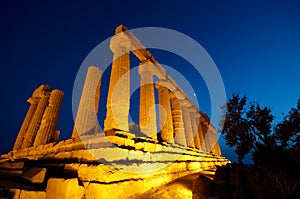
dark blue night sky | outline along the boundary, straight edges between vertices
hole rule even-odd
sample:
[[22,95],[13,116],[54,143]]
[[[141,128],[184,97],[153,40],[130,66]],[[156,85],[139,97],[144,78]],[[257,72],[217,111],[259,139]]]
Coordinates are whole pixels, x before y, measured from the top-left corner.
[[[119,1],[107,1],[0,1],[0,57],[1,75],[0,82],[1,96],[0,101],[1,107],[0,122],[0,153],[6,153],[11,149],[29,105],[25,100],[31,96],[33,90],[41,84],[48,84],[53,88],[62,89],[65,94],[58,127],[61,131],[61,139],[69,138],[73,127],[72,110],[72,89],[77,72],[82,62],[89,52],[101,42],[114,34],[114,28],[120,24],[126,25],[129,29],[143,27],[160,27],[173,29],[189,36],[201,44],[210,55],[218,67],[224,81],[227,97],[231,96],[234,91],[246,95],[252,100],[270,107],[278,120],[293,107],[300,96],[300,80],[299,76],[300,68],[300,4],[296,1],[237,1]],[[171,55],[163,57],[158,50],[153,53],[157,60],[178,69],[185,68],[185,74],[190,73],[182,60],[174,61]],[[205,112],[210,112],[210,101],[206,97],[200,98],[199,95],[208,95],[205,89],[196,88],[200,107]],[[223,154],[232,160],[236,160],[233,150],[227,148],[221,139]],[[203,87],[202,82],[198,85]]]

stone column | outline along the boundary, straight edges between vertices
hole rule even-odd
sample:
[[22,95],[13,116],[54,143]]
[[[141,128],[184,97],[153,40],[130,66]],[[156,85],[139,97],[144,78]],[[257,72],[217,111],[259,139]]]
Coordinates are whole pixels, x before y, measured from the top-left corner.
[[185,131],[184,126],[182,112],[181,106],[179,101],[175,94],[172,92],[171,91],[170,96],[172,104],[172,108],[171,110],[173,122],[174,133],[174,137],[175,143],[177,143],[184,146],[187,146],[185,135]]
[[202,123],[202,127],[204,135],[204,141],[205,147],[207,152],[210,152],[212,148],[210,144],[210,138],[211,140],[210,136],[209,125],[207,121],[205,121]]
[[174,133],[173,126],[172,116],[170,104],[170,97],[169,93],[168,88],[160,84],[156,84],[156,88],[158,89],[158,97],[159,103],[161,106],[161,108],[159,110],[159,122],[161,130],[161,136],[162,140],[169,143],[173,143],[174,142],[174,138],[173,133]]
[[97,123],[98,109],[100,97],[100,93],[101,77],[102,73],[100,69],[99,68],[94,66],[90,66],[87,71],[87,73],[83,88],[77,112],[74,126],[72,135],[72,139],[79,140],[79,137],[87,134],[96,133],[95,130],[99,128],[97,128]]
[[60,134],[60,130],[56,130],[55,132],[52,140],[50,140],[50,142],[57,143],[59,139]]
[[64,94],[62,91],[58,90],[53,90],[51,93],[49,100],[49,104],[46,109],[43,115],[40,127],[38,131],[35,139],[34,144],[35,147],[41,145],[47,144],[51,139],[52,141],[55,134],[55,133],[61,106],[62,105],[62,101]]
[[129,40],[125,38],[124,33],[120,33],[111,38],[110,44],[110,48],[114,54],[109,85],[107,103],[106,107],[107,109],[106,118],[104,122],[104,131],[108,134],[112,133],[116,130],[129,131],[128,121],[128,117],[130,105],[130,65],[129,50],[131,44]]
[[203,129],[203,124],[201,118],[201,112],[199,115],[200,119],[199,117],[198,131],[198,135],[200,144],[200,149],[204,151],[208,150],[206,148],[205,139],[205,135]]
[[37,106],[37,108],[28,127],[24,141],[22,144],[21,148],[25,148],[33,146],[36,135],[40,127],[41,121],[45,110],[48,105],[49,94],[48,93],[44,93],[44,96],[42,96]]
[[187,102],[183,102],[182,105],[183,118],[185,130],[185,133],[187,145],[188,146],[192,148],[195,148],[194,141],[193,128],[192,130],[191,118],[188,104]]
[[199,119],[197,116],[198,113],[196,112],[191,112],[191,121],[193,132],[194,138],[194,142],[195,148],[200,149],[201,149],[200,141],[198,133],[198,129]]
[[212,149],[211,150],[214,154],[219,155],[221,154],[220,147],[218,142],[217,133],[216,135],[216,130],[211,124],[209,127],[210,135],[211,140],[210,138],[210,140]]
[[155,99],[154,89],[153,78],[153,73],[151,69],[151,67],[155,67],[150,63],[141,63],[138,69],[138,71],[140,75],[141,80],[140,87],[140,100],[139,119],[139,123],[141,131],[141,132],[154,139],[157,139],[157,129],[156,120]]
[[28,110],[26,115],[19,132],[14,145],[13,150],[17,150],[21,148],[23,140],[24,140],[26,133],[26,132],[34,114],[36,110],[39,99],[37,98],[31,97],[26,101],[30,103],[30,106]]

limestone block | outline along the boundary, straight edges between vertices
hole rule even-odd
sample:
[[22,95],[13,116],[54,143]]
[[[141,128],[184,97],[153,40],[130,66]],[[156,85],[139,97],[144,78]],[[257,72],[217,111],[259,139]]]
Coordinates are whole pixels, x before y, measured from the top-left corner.
[[46,192],[42,191],[33,191],[21,190],[19,198],[22,199],[46,199]]
[[152,177],[150,178],[144,179],[144,191],[147,191],[151,189],[151,188],[155,188],[160,186],[169,182],[167,177],[165,175],[161,175],[161,176]]
[[59,149],[59,147],[55,146],[53,147],[51,147],[48,149],[48,153],[58,153]]
[[142,180],[137,180],[139,181],[129,181],[111,184],[102,184],[90,183],[86,191],[86,199],[100,199],[107,198],[112,199],[127,198],[132,197],[137,194],[143,193],[145,191],[143,188],[144,185]]
[[139,143],[135,143],[135,145],[134,145],[136,150],[144,150],[145,145],[144,144],[143,142],[137,142]]
[[24,169],[23,173],[22,173],[21,177],[33,183],[43,183],[44,181],[47,170],[46,168],[31,167],[29,168]]
[[155,147],[155,151],[161,151],[163,148],[164,147],[160,144],[156,144]]
[[90,153],[94,156],[95,159],[102,161],[108,162],[119,161],[123,160],[123,161],[127,159],[128,155],[128,151],[129,150],[116,147],[112,147],[114,148],[105,148],[93,149],[89,149]]
[[45,155],[44,158],[47,159],[55,159],[55,155],[57,154],[54,153],[49,153]]
[[135,135],[134,134],[123,131],[118,131],[117,129],[115,132],[115,136],[116,135],[120,137],[124,137],[130,139],[135,138]]
[[23,169],[24,165],[24,162],[16,162],[6,161],[4,162],[0,162],[0,169]]
[[63,199],[70,199],[68,198],[77,199],[82,199],[84,196],[84,188],[83,186],[79,186],[79,183],[77,178],[69,179],[54,178],[50,178],[48,181],[46,191],[46,198],[49,199],[58,199],[56,198]]
[[75,142],[71,144],[72,148],[72,150],[78,150],[85,149],[85,145],[81,142]]
[[144,157],[144,153],[141,151],[139,151],[129,150],[128,156],[128,160],[133,161],[143,161]]
[[72,152],[60,152],[55,155],[55,159],[70,159],[72,156]]
[[114,136],[106,136],[107,139],[114,144],[118,146],[123,146],[125,143],[125,138]]
[[134,175],[118,170],[115,170],[112,168],[103,164],[100,164],[96,166],[95,166],[83,164],[79,166],[78,174],[78,178],[83,181],[92,182],[92,181],[96,182],[107,183],[122,181],[130,179],[134,179]]
[[107,138],[103,136],[104,137],[97,137],[86,140],[83,141],[83,143],[86,147],[88,149],[95,149],[99,148],[112,147],[113,145]]
[[74,150],[76,151],[72,151],[72,157],[70,158],[74,159],[77,159],[79,161],[82,159],[84,150]]
[[152,143],[145,142],[144,145],[144,151],[155,152],[155,145],[156,144]]
[[201,164],[198,162],[187,162],[186,165],[187,170],[190,171],[196,170],[201,168]]
[[168,174],[172,173],[176,173],[181,171],[183,170],[178,167],[178,163],[174,162],[175,163],[168,164],[168,167],[167,165],[166,170]]
[[17,177],[21,175],[22,174],[22,170],[14,170],[0,169],[0,176],[11,177]]
[[143,160],[144,162],[148,162],[151,161],[151,153],[149,152],[144,152]]
[[78,171],[80,166],[80,164],[79,164],[73,163],[75,164],[65,164],[64,167],[64,174],[69,175],[73,175],[77,176],[78,175]]
[[135,147],[135,143],[134,140],[133,140],[126,138],[125,137],[124,142],[125,147],[127,147],[134,148]]
[[8,198],[13,199],[19,199],[20,197],[21,190],[20,189],[10,188],[9,191],[10,192]]
[[96,161],[97,161],[97,160],[92,153],[88,150],[84,150],[82,154],[82,160],[85,161],[89,161],[87,162],[93,161],[91,162]]

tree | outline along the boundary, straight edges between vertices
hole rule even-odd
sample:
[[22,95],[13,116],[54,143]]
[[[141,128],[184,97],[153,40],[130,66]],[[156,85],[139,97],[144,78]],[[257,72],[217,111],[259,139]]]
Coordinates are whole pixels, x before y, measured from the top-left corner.
[[262,107],[258,104],[247,104],[247,99],[245,96],[241,97],[237,94],[234,94],[229,100],[222,108],[225,114],[226,114],[223,128],[221,133],[225,135],[226,143],[231,147],[236,147],[235,151],[238,156],[238,160],[241,164],[245,155],[258,149],[262,145],[273,147],[275,143],[275,138],[272,132],[272,124],[274,117],[271,113],[270,109],[266,107]]
[[282,198],[299,198],[300,176],[300,98],[298,101],[296,107],[291,109],[281,122],[280,122],[275,125],[273,123],[274,117],[272,114],[270,109],[266,107],[262,107],[258,104],[250,103],[248,105],[246,97],[241,97],[237,94],[234,94],[224,106],[222,107],[225,114],[224,126],[221,133],[225,134],[226,144],[232,147],[236,147],[239,162],[242,163],[243,158],[247,153],[252,152],[252,158],[256,166],[263,169],[259,169],[259,175],[265,176],[270,180],[270,184],[266,188],[274,191]]
[[226,104],[222,107],[225,114],[226,114],[223,128],[221,133],[225,135],[226,143],[231,147],[236,147],[236,152],[238,156],[238,161],[241,163],[245,155],[253,151],[253,161],[259,166],[276,167],[284,167],[284,164],[289,164],[291,161],[299,165],[300,161],[300,99],[298,100],[296,108],[292,108],[284,118],[282,121],[275,125],[273,125],[274,116],[272,114],[270,109],[266,107],[262,107],[258,104],[250,103],[249,105],[245,96],[241,97],[237,94],[233,94],[233,95]]

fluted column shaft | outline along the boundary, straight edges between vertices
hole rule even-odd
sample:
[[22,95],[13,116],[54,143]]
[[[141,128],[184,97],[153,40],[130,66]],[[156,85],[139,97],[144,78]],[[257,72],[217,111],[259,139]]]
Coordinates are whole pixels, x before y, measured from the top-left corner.
[[198,126],[199,120],[196,115],[198,113],[194,112],[196,113],[191,112],[191,122],[193,131],[194,139],[194,144],[197,149],[201,149],[200,141],[198,133]]
[[209,137],[211,137],[210,142],[211,140],[211,144],[212,150],[211,151],[215,154],[219,155],[221,154],[220,147],[219,145],[217,136],[216,131],[214,127],[210,125],[209,129],[210,131],[211,136]]
[[48,105],[48,101],[49,97],[46,93],[46,95],[42,96],[38,104],[37,108],[35,112],[28,128],[26,134],[24,141],[22,144],[21,148],[25,148],[28,147],[33,146],[33,145],[35,138],[36,135],[39,129],[43,115],[45,110]]
[[169,143],[173,143],[174,142],[174,138],[173,133],[174,133],[173,126],[172,116],[170,104],[170,97],[169,93],[168,88],[162,85],[158,84],[156,84],[156,86],[158,89],[158,97],[159,103],[162,107],[159,110],[159,122],[161,130],[161,136],[162,140]]
[[91,133],[95,133],[97,122],[98,109],[100,97],[100,93],[101,77],[102,73],[100,69],[99,68],[94,66],[90,66],[87,71],[87,73],[83,88],[76,116],[75,123],[72,135],[72,138],[78,139],[80,136]]
[[123,33],[118,34],[120,35],[116,35],[111,39],[110,46],[111,49],[114,54],[109,85],[108,95],[106,108],[107,108],[106,118],[104,122],[104,131],[108,133],[112,131],[117,130],[129,131],[128,121],[128,117],[130,105],[130,72],[129,74],[130,67],[129,50],[130,46],[130,42],[120,38]]
[[[200,145],[200,149],[204,151],[207,151],[205,141],[205,135],[203,131],[203,123],[201,122],[201,118],[198,119],[200,119],[198,126],[198,134]],[[199,116],[201,117],[201,115]]]
[[207,152],[210,152],[212,148],[210,144],[210,133],[209,129],[208,122],[205,121],[201,124],[203,124],[202,127],[204,134],[204,142],[206,149]]
[[189,109],[186,104],[183,104],[182,108],[183,116],[184,125],[185,129],[185,133],[187,145],[188,146],[192,148],[194,148],[195,147],[194,142],[194,138],[192,126],[191,122],[191,118]]
[[24,140],[26,133],[27,130],[30,123],[37,108],[37,105],[39,100],[36,98],[35,98],[32,97],[27,100],[30,104],[30,106],[28,110],[26,115],[19,132],[14,145],[13,150],[17,150],[21,148],[23,140]]
[[172,108],[171,110],[173,122],[174,134],[174,142],[182,145],[187,146],[185,135],[185,132],[183,120],[182,111],[180,103],[177,97],[171,92],[170,95],[172,104]]
[[140,86],[140,101],[139,118],[139,122],[140,128],[142,133],[146,134],[146,135],[155,139],[157,138],[157,127],[156,120],[155,99],[154,89],[153,78],[153,74],[151,71],[151,66],[154,67],[150,64],[144,63],[146,64],[140,64],[138,73],[139,71],[141,81]]
[[50,142],[51,139],[52,141],[55,133],[56,127],[58,120],[58,118],[60,111],[64,94],[62,91],[58,90],[53,90],[50,95],[49,102],[49,104],[46,109],[43,115],[41,124],[36,136],[34,143],[35,148],[37,146],[46,144]]

